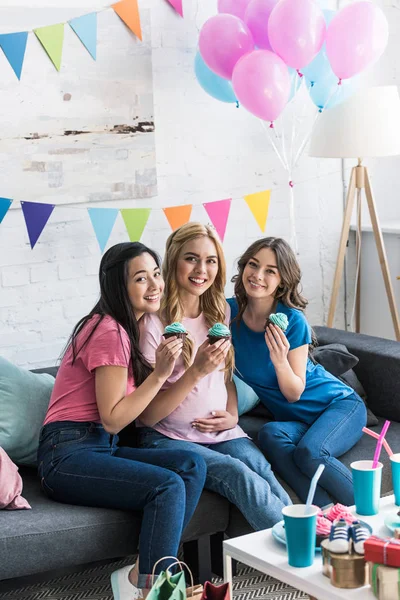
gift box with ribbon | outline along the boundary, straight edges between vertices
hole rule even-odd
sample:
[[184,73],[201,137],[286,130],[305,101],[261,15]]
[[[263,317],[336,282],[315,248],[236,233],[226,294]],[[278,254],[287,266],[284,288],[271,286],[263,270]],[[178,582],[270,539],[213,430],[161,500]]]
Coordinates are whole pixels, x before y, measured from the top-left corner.
[[393,538],[380,538],[376,536],[372,536],[364,542],[365,561],[368,561],[392,567],[400,567],[400,540]]
[[370,582],[374,595],[380,600],[400,600],[400,569],[377,564],[369,563]]

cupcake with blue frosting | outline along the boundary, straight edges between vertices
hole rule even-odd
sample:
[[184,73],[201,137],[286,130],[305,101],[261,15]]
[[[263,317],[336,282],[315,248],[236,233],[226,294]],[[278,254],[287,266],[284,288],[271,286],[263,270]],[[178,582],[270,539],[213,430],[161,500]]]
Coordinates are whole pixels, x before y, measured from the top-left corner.
[[185,341],[186,337],[188,333],[185,327],[179,322],[175,322],[165,327],[163,335],[165,339],[167,339],[171,337],[175,337],[184,341]]
[[231,333],[229,328],[225,325],[221,323],[217,323],[208,330],[208,340],[211,345],[215,343],[219,340],[224,339],[224,340],[231,339]]
[[286,314],[282,313],[271,313],[267,319],[265,327],[266,328],[271,324],[278,326],[284,333],[287,329],[289,323]]

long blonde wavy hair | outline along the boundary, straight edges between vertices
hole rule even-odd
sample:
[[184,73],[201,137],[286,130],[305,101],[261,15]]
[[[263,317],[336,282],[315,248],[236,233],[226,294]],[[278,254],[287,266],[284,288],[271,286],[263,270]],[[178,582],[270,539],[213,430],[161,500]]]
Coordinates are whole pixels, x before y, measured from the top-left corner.
[[[226,265],[222,245],[214,229],[208,226],[198,223],[187,223],[179,228],[168,237],[166,244],[166,249],[163,264],[163,275],[165,283],[165,289],[161,302],[160,315],[164,325],[174,322],[181,322],[184,316],[184,309],[180,296],[176,278],[178,262],[183,246],[188,242],[201,237],[207,237],[214,243],[218,260],[218,269],[216,277],[212,285],[200,297],[200,310],[204,315],[206,323],[210,328],[217,322],[224,323],[226,311],[226,303],[224,289],[226,282]],[[193,339],[188,335],[185,342],[182,353],[184,364],[186,369],[192,364],[194,349]],[[232,346],[228,352],[225,363],[225,371],[232,374],[234,366],[234,352]]]

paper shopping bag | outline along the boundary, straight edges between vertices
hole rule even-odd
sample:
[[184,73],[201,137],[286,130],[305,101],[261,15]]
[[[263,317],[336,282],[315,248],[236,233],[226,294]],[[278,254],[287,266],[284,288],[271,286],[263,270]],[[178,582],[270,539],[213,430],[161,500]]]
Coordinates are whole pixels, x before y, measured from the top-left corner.
[[204,590],[200,600],[230,600],[229,583],[225,583],[220,585],[215,585],[207,580],[204,585]]
[[159,574],[148,595],[146,600],[186,600],[186,582],[183,570],[173,575],[168,569]]
[[[187,597],[191,600],[193,596],[195,600],[200,599],[200,591],[198,588],[203,586],[194,586],[192,573],[186,563],[170,556],[166,556],[157,561],[153,567],[152,580],[152,586],[146,600],[186,600]],[[174,559],[174,562],[164,571],[159,574],[154,583],[155,571],[158,563],[166,559]],[[184,575],[183,566],[187,569],[190,577],[191,587],[187,588],[192,592],[187,594],[185,574]],[[181,571],[173,575],[170,569],[175,565],[179,565]]]

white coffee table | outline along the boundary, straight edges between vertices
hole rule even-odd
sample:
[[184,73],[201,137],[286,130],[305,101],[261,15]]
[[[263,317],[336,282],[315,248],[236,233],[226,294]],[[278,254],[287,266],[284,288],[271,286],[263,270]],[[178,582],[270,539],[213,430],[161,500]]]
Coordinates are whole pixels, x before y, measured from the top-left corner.
[[[232,590],[232,558],[265,574],[269,575],[302,591],[319,600],[340,600],[344,598],[351,600],[373,600],[374,596],[369,586],[353,589],[342,589],[334,587],[330,582],[329,578],[322,574],[322,560],[321,553],[316,553],[314,564],[310,567],[304,568],[295,568],[288,565],[286,547],[274,539],[270,529],[223,541],[224,569],[224,580],[231,583]],[[381,499],[379,515],[371,517],[360,516],[361,519],[371,525],[375,535],[389,536],[391,532],[384,526],[384,519],[387,514],[395,511],[394,496],[389,496]],[[355,515],[355,508],[352,507]]]

